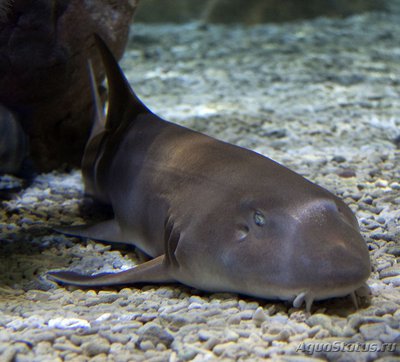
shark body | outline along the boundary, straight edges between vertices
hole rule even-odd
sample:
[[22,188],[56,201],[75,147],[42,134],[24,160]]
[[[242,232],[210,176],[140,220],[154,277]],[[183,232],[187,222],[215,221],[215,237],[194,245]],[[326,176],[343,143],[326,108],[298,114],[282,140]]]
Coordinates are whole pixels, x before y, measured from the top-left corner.
[[68,234],[111,242],[120,242],[134,245],[150,256],[151,260],[123,272],[85,276],[69,271],[50,272],[51,278],[59,282],[81,286],[101,286],[122,284],[179,282],[205,291],[234,292],[257,297],[292,301],[296,308],[304,303],[309,311],[314,300],[350,295],[356,300],[356,290],[365,285],[371,269],[368,249],[359,229],[355,216],[343,201],[328,191],[267,157],[166,121],[153,114],[136,96],[105,43],[98,36],[96,41],[105,66],[109,87],[109,105],[106,121],[97,123],[87,144],[82,166],[86,193],[98,201],[112,206],[114,218],[91,226],[73,227],[62,231]]

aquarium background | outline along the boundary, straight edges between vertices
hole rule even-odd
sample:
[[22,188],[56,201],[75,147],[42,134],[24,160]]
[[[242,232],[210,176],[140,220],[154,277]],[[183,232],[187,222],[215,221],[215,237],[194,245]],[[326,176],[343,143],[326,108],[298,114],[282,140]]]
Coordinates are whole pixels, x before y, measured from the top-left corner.
[[172,22],[175,23],[184,23],[190,21],[197,21],[209,23],[231,24],[236,23],[251,25],[269,22],[282,22],[303,19],[311,19],[319,16],[336,17],[344,17],[368,11],[381,10],[385,10],[389,9],[388,2],[376,0],[357,0],[353,1],[339,0],[331,0],[327,1],[315,0],[286,0],[282,1],[276,0],[214,0],[198,1],[176,0],[145,0],[140,3],[136,16],[136,22],[143,22],[166,23]]
[[[270,157],[340,196],[355,212],[369,249],[373,268],[368,283],[370,294],[361,300],[357,311],[348,297],[314,303],[311,314],[284,302],[264,300],[225,293],[209,293],[178,285],[150,285],[92,290],[58,286],[45,277],[48,270],[71,269],[84,273],[111,272],[126,269],[142,261],[143,256],[130,247],[74,238],[55,233],[52,227],[93,221],[104,217],[99,211],[83,203],[83,185],[79,169],[61,170],[38,174],[32,184],[1,204],[0,259],[0,361],[259,361],[391,361],[400,355],[400,153],[400,1],[161,1],[141,0],[132,24],[126,50],[120,63],[132,86],[146,105],[163,118]],[[5,188],[19,183],[19,178],[4,176],[0,181]]]

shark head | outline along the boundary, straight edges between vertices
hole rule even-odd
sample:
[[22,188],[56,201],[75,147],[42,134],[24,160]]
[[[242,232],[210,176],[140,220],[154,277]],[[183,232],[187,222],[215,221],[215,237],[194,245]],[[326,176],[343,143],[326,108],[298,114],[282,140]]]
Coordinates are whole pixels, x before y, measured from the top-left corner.
[[[348,295],[354,296],[354,292],[364,285],[371,272],[371,267],[368,249],[359,229],[357,221],[351,209],[341,200],[326,190],[308,181],[299,175],[281,166],[273,166],[275,178],[272,182],[270,172],[263,176],[261,171],[255,180],[244,182],[242,192],[235,188],[235,193],[228,194],[226,198],[221,198],[222,189],[212,196],[219,201],[206,211],[200,223],[190,222],[188,228],[181,231],[181,236],[194,235],[208,243],[178,243],[174,252],[180,275],[184,274],[189,280],[181,281],[193,285],[194,280],[207,280],[207,286],[200,283],[199,288],[231,291],[269,299],[279,299],[292,301],[297,307],[304,300],[309,310],[313,301]],[[258,163],[257,159],[249,158],[249,163]],[[190,266],[185,263],[190,252]],[[185,273],[181,272],[182,268],[189,270]],[[244,175],[250,171],[244,168]],[[229,180],[223,187],[228,188]],[[206,246],[212,245],[212,250]]]

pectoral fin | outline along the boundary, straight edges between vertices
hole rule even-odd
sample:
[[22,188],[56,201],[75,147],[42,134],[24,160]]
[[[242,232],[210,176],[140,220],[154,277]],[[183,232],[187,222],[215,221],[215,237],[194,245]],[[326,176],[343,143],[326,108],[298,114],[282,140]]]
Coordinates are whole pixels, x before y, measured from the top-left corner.
[[124,240],[121,231],[120,227],[118,223],[115,219],[104,221],[96,224],[90,225],[82,225],[66,227],[57,227],[53,229],[56,231],[68,235],[72,236],[76,236],[85,238],[89,238],[100,241],[128,243],[132,244],[132,241],[128,240]]
[[170,277],[167,267],[164,261],[164,254],[156,258],[132,268],[118,273],[103,273],[91,276],[83,275],[73,272],[68,271],[50,272],[48,274],[49,278],[57,282],[84,287],[92,287],[103,286],[120,285],[140,283],[166,283],[175,282],[175,280]]

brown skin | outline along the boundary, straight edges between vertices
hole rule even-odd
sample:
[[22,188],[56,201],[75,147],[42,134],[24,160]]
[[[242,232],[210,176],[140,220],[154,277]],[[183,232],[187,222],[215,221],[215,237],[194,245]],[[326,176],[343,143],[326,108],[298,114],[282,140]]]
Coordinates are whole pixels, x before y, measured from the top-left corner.
[[103,42],[98,40],[107,72],[110,90],[110,106],[105,129],[88,143],[84,160],[83,177],[92,197],[113,207],[114,219],[89,227],[77,227],[60,231],[70,234],[102,240],[121,242],[135,245],[154,259],[128,271],[109,275],[83,276],[68,272],[57,272],[49,274],[54,280],[74,285],[95,286],[144,282],[165,282],[176,281],[208,291],[230,291],[270,299],[296,300],[298,306],[304,298],[309,311],[312,301],[350,294],[364,284],[370,273],[369,253],[352,212],[341,200],[326,190],[270,159],[253,152],[212,138],[160,119],[146,108],[131,90],[116,62]]

